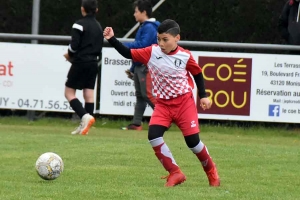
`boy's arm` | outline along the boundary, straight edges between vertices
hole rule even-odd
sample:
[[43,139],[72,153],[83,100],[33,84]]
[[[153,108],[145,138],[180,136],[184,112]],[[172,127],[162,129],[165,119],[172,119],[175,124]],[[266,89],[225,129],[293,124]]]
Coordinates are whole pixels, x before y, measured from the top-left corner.
[[125,46],[119,41],[117,39],[114,35],[113,37],[112,37],[109,39],[108,40],[109,43],[124,57],[128,59],[132,59],[132,57],[131,52],[129,48]]
[[201,67],[197,64],[192,55],[190,53],[190,57],[187,64],[187,69],[193,76],[198,89],[198,93],[200,100],[200,108],[201,106],[203,110],[210,109],[211,107],[211,102],[209,98],[208,99],[205,90],[204,78],[203,76]]
[[149,24],[145,25],[143,32],[142,32],[140,40],[136,40],[133,42],[124,43],[125,46],[131,49],[142,48],[149,46],[150,46],[154,43],[151,42],[154,40],[152,39],[157,37],[157,30],[153,25]]
[[198,73],[200,74],[194,75],[193,76],[195,81],[198,89],[198,93],[200,100],[200,106],[203,110],[210,109],[212,104],[211,103],[210,99],[206,96],[204,80],[202,72]]
[[192,75],[196,84],[196,85],[198,89],[198,94],[200,98],[200,99],[208,97],[207,96],[205,90],[205,85],[201,67],[197,64],[192,55],[190,53],[190,57],[187,63],[187,71],[189,71]]
[[200,74],[194,75],[193,76],[198,89],[198,94],[200,98],[200,99],[205,98],[207,97],[206,93],[205,88],[204,78],[202,72],[198,73]]
[[104,37],[105,37],[112,46],[124,57],[128,59],[132,59],[135,62],[140,62],[144,64],[147,64],[151,56],[151,50],[152,50],[151,46],[146,48],[138,49],[131,49],[131,50],[125,46],[119,41],[114,37],[114,33],[112,28],[110,27],[106,27],[103,32]]
[[79,47],[80,43],[80,39],[83,32],[83,26],[79,24],[75,23],[74,23],[72,27],[72,35],[71,33],[72,37],[70,45],[69,43],[68,52],[68,54],[71,58],[75,54]]

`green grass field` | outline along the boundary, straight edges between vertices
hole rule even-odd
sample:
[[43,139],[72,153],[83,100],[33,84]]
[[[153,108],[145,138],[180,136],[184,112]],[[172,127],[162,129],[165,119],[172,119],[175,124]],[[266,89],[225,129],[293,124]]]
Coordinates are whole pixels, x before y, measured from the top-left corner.
[[[241,128],[203,125],[201,137],[217,165],[221,179],[221,188],[209,188],[207,179],[198,160],[186,146],[183,137],[176,127],[172,127],[165,135],[165,140],[182,170],[187,176],[187,182],[173,188],[164,188],[165,180],[159,178],[167,174],[156,158],[147,140],[147,131],[136,132],[119,130],[118,127],[128,123],[123,121],[112,122],[103,119],[98,121],[87,136],[71,135],[70,131],[78,124],[69,120],[51,119],[43,119],[36,122],[29,122],[22,118],[0,118],[0,164],[1,168],[0,179],[0,200],[41,200],[62,200],[125,199],[166,199],[179,200],[200,199],[204,200],[213,199],[245,199],[249,200],[256,199],[289,199],[293,200],[300,199],[299,189],[300,185],[299,175],[300,167],[299,151],[300,143],[300,134],[295,131],[287,131],[283,129],[270,129],[258,127],[245,129]],[[35,172],[35,162],[39,155],[49,151],[56,152],[64,159],[65,169],[59,178],[53,181],[42,180]]]

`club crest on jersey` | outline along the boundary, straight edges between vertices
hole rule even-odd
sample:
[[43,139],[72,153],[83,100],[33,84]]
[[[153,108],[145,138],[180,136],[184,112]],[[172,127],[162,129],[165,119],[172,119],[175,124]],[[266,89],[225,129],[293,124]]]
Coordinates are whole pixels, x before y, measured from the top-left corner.
[[180,68],[180,66],[182,63],[183,62],[179,59],[175,59],[174,63],[176,68]]

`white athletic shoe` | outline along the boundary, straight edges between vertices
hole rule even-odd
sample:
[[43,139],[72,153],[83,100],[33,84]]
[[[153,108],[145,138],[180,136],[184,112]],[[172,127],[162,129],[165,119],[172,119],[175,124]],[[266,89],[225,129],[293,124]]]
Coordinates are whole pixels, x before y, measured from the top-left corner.
[[82,121],[79,126],[76,128],[75,129],[75,130],[71,132],[72,135],[79,134],[80,134],[82,125]]
[[80,133],[81,135],[85,135],[89,133],[88,132],[90,128],[95,122],[95,121],[94,117],[89,114],[85,114],[82,118],[81,120],[81,124]]

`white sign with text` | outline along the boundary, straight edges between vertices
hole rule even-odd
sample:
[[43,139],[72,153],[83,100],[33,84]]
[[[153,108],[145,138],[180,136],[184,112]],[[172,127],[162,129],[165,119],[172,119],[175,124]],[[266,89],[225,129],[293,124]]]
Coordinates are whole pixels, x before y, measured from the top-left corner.
[[[202,111],[199,105],[199,101],[196,97],[196,90],[194,90],[195,98],[199,114],[199,118],[212,119],[278,122],[285,122],[300,123],[300,60],[299,56],[287,55],[265,54],[237,53],[210,52],[192,51],[192,55],[202,68],[204,77],[206,81],[206,91],[213,104],[211,109],[206,111]],[[133,115],[133,107],[136,100],[134,95],[135,91],[132,80],[128,79],[124,71],[131,67],[131,61],[122,57],[117,51],[112,48],[103,48],[102,65],[100,112],[102,114],[125,115]],[[145,116],[151,116],[152,110],[149,106],[145,112]]]
[[[124,58],[113,48],[103,48],[102,53],[101,81],[100,98],[100,114],[125,115],[133,115],[134,111],[134,107],[136,102],[134,82],[133,80],[129,79],[125,73],[125,70],[129,69],[132,65],[132,61]],[[147,105],[144,116],[151,116],[153,111],[151,107]]]
[[[7,109],[35,110],[40,111],[73,112],[64,96],[65,83],[68,71],[71,65],[68,63],[62,55],[67,52],[67,46],[32,44],[6,43],[0,43],[1,54],[0,55],[0,108]],[[77,94],[79,100],[83,103],[82,91],[78,91]]]
[[223,119],[253,121],[280,122],[287,122],[300,123],[300,60],[299,56],[287,55],[263,54],[237,53],[203,52],[193,52],[193,55],[203,69],[203,75],[205,76],[206,90],[213,103],[212,108],[207,111],[201,111],[198,105],[199,118],[214,119]]

